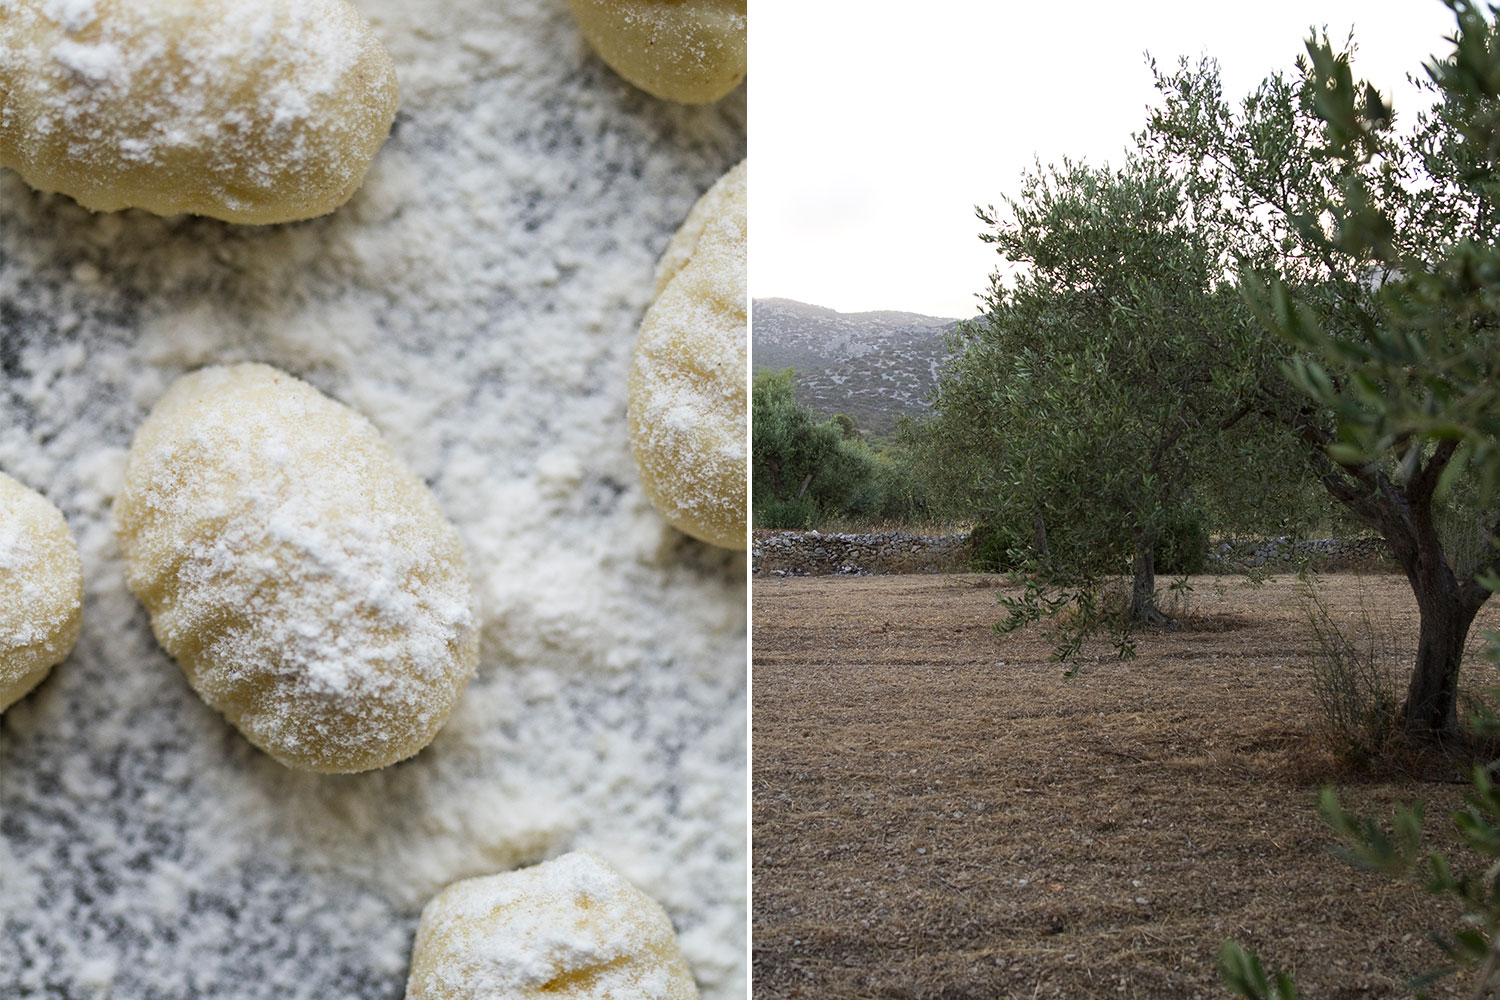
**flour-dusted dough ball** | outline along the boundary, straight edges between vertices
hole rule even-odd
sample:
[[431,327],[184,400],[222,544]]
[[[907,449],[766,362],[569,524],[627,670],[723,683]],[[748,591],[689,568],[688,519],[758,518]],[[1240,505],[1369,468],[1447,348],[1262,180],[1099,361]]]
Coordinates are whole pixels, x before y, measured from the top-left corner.
[[477,665],[477,626],[466,555],[458,535],[423,482],[399,459],[368,420],[297,379],[264,364],[204,368],[175,381],[133,439],[114,515],[130,588],[148,609],[157,639],[181,666],[195,690],[260,748],[289,766],[320,772],[352,772],[381,767],[414,754],[430,742],[453,708]]
[[686,103],[709,103],[729,93],[746,75],[746,0],[570,0],[572,10],[585,36],[602,60],[628,81],[656,97]]
[[661,907],[597,857],[577,851],[528,869],[454,882],[433,898],[421,912],[405,1000],[695,1000],[699,995],[668,916]]
[[81,625],[83,580],[78,548],[61,513],[42,496],[0,472],[0,712],[24,696],[46,676],[51,667],[65,659],[78,638]]
[[278,223],[330,213],[354,194],[390,128],[399,98],[393,62],[368,25],[346,0],[0,0],[0,165],[12,167],[37,190],[63,192],[95,212],[137,207],[162,215],[193,213],[241,223]]
[[746,548],[747,465],[746,192],[746,166],[742,163],[727,173],[700,199],[670,243],[656,270],[656,299],[644,316],[628,378],[630,440],[647,495],[667,520],[682,531],[713,544],[734,549]]

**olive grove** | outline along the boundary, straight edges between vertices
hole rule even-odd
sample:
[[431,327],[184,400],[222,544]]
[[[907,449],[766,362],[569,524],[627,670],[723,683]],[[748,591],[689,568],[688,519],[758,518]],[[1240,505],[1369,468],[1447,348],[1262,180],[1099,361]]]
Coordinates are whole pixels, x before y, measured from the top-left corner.
[[[983,318],[963,329],[937,395],[938,419],[928,439],[934,475],[989,516],[1035,527],[1029,554],[1033,577],[1087,596],[1073,606],[1104,620],[1095,585],[1102,576],[1127,571],[1132,580],[1125,624],[1171,624],[1152,604],[1154,549],[1164,522],[1187,504],[1233,512],[1236,525],[1298,521],[1296,478],[1318,485],[1334,507],[1383,538],[1416,595],[1421,625],[1403,715],[1406,732],[1421,740],[1457,738],[1457,680],[1468,630],[1500,568],[1497,472],[1500,265],[1496,263],[1497,45],[1492,20],[1464,0],[1452,0],[1458,24],[1454,53],[1427,68],[1434,106],[1402,124],[1386,100],[1352,75],[1352,49],[1315,36],[1293,74],[1272,74],[1239,103],[1226,99],[1213,61],[1153,70],[1160,97],[1121,170],[1065,164],[1028,174],[1003,213],[980,208],[984,234],[1006,262],[992,277]],[[1068,602],[1044,598],[1012,605],[1012,625],[1057,610]]]

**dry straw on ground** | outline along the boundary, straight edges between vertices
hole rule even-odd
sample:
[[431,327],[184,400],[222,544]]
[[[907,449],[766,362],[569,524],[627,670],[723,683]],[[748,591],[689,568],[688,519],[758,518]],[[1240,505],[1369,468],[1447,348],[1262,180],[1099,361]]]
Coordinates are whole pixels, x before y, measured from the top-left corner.
[[[1257,588],[1234,578],[1199,578],[1182,631],[1143,636],[1135,662],[1112,661],[1105,649],[1068,680],[1035,630],[998,636],[997,578],[969,576],[771,578],[755,582],[753,650],[753,961],[755,997],[1122,997],[1146,1000],[1227,996],[1214,968],[1220,942],[1232,937],[1294,973],[1308,998],[1406,997],[1409,978],[1443,963],[1427,932],[1447,928],[1456,911],[1414,886],[1346,868],[1323,849],[1331,839],[1313,811],[1319,785],[1335,780],[1350,808],[1385,817],[1396,800],[1427,799],[1429,832],[1445,839],[1463,788],[1455,767],[1432,759],[1380,777],[1350,774],[1317,740],[1302,603],[1295,578],[1278,577]],[[1396,629],[1415,629],[1414,603],[1401,577],[1326,576],[1320,585],[1334,615],[1355,615],[1363,593]],[[1495,670],[1476,655],[1464,670],[1469,689],[1500,684]],[[1462,995],[1461,981],[1445,980],[1434,996]],[[1482,613],[1481,626],[1500,625],[1500,607]]]

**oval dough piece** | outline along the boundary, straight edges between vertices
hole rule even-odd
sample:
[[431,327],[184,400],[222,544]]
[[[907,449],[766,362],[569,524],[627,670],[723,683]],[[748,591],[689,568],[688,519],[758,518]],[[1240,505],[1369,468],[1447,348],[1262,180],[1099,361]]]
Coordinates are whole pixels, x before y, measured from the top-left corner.
[[656,299],[644,316],[628,378],[630,440],[646,493],[665,518],[678,529],[710,543],[732,549],[746,548],[747,325],[746,320],[746,167],[743,162],[726,174],[700,199],[670,243],[656,270]]
[[582,32],[603,61],[629,82],[656,97],[686,103],[713,103],[734,89],[746,75],[746,0],[569,0]]
[[162,215],[193,213],[241,223],[278,223],[330,213],[353,194],[390,129],[398,99],[394,67],[388,53],[346,0],[11,0],[0,5],[0,165],[12,167],[35,189],[65,193],[95,212],[137,207]]
[[114,514],[130,587],[147,609],[158,641],[178,661],[194,689],[256,745],[289,766],[320,772],[355,772],[381,767],[414,754],[431,741],[459,698],[477,664],[477,627],[465,550],[430,491],[393,452],[370,421],[283,372],[259,363],[202,369],[178,379],[153,409],[132,444]]
[[575,852],[528,869],[454,882],[433,898],[421,912],[405,1000],[601,1000],[695,1000],[699,995],[668,916],[660,906],[598,858],[585,852]]
[[61,512],[42,496],[0,472],[0,712],[20,699],[45,678],[51,667],[65,659],[75,644],[81,628],[83,580],[79,551]]

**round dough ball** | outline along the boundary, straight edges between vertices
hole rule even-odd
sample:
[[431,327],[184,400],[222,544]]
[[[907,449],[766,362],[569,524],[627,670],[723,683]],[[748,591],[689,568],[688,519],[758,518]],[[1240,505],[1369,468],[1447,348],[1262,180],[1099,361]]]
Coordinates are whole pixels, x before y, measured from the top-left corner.
[[277,223],[327,214],[350,198],[389,131],[399,99],[393,63],[366,23],[346,0],[10,0],[0,6],[0,165],[14,168],[35,189],[65,193],[95,212],[137,207],[162,215],[193,213],[241,223]]
[[696,538],[731,549],[746,549],[747,466],[746,167],[743,162],[727,173],[700,199],[670,243],[657,268],[655,301],[644,316],[628,378],[630,440],[645,490],[654,505],[671,524]]
[[63,515],[42,496],[0,472],[0,712],[24,696],[46,676],[52,666],[66,658],[76,642],[81,628],[83,582],[80,555]]
[[602,60],[629,82],[656,97],[686,103],[713,103],[734,89],[746,75],[746,0],[570,0],[572,10],[585,36]]
[[668,916],[660,906],[591,853],[575,852],[524,870],[454,882],[432,899],[422,912],[414,946],[405,1000],[695,1000],[699,995]]
[[256,745],[290,767],[339,774],[381,767],[414,754],[432,740],[477,667],[477,627],[465,548],[430,491],[398,457],[368,420],[284,372],[258,363],[201,369],[176,380],[138,430],[127,459],[124,486],[115,503],[116,526],[131,589],[147,608],[158,641],[179,663],[194,689]]

